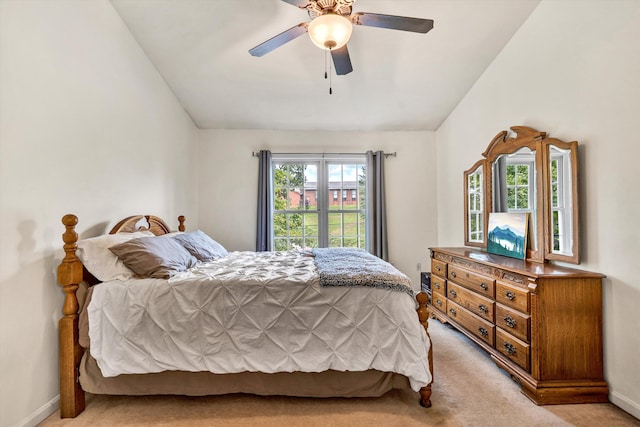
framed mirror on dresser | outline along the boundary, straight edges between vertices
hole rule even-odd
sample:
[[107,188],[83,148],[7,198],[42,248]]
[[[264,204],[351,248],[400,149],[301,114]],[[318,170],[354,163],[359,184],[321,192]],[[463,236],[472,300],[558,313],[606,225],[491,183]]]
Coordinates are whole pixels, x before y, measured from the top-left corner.
[[[590,403],[608,401],[608,387],[603,377],[602,320],[602,274],[561,266],[556,262],[580,264],[580,246],[578,186],[578,143],[548,137],[546,133],[525,126],[515,126],[496,135],[482,154],[482,158],[464,172],[464,248],[431,248],[431,274],[432,296],[430,311],[432,316],[455,327],[489,353],[496,364],[510,374],[521,386],[522,392],[537,404]],[[495,212],[527,213],[529,218],[527,251],[523,260],[489,253],[486,249],[490,215]]]
[[526,259],[533,262],[542,262],[553,260],[579,264],[579,229],[577,173],[578,169],[577,158],[578,145],[577,141],[569,142],[547,137],[546,133],[528,127],[518,126],[511,128],[515,135],[511,137],[508,131],[501,131],[496,135],[482,154],[483,158],[464,173],[464,195],[465,245],[486,248],[488,221],[491,212],[527,212],[530,216]]

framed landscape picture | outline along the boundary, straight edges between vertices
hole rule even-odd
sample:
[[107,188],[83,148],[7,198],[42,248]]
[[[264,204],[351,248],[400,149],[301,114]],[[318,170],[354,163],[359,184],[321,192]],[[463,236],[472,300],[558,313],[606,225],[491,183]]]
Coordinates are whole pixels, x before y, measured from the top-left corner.
[[489,213],[489,220],[487,242],[487,251],[491,253],[519,259],[525,259],[526,255],[528,225],[529,213]]

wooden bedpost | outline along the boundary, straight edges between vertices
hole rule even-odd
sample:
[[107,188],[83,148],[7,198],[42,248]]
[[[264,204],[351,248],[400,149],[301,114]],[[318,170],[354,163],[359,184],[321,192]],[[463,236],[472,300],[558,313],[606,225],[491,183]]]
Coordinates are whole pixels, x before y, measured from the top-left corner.
[[83,353],[83,349],[78,342],[78,310],[79,306],[76,294],[79,284],[83,278],[83,266],[76,254],[78,234],[74,231],[79,219],[74,215],[68,214],[61,219],[67,230],[62,236],[64,243],[65,256],[58,268],[58,284],[63,287],[65,298],[63,309],[63,316],[59,321],[59,364],[60,386],[60,410],[61,418],[68,418],[75,417],[85,409],[85,395],[79,384],[79,363]]
[[185,217],[184,215],[180,215],[178,218],[179,223],[178,230],[182,232],[184,232],[186,228],[185,227],[184,223],[185,221]]
[[432,375],[432,382],[420,389],[420,405],[424,407],[431,407],[431,401],[433,377],[433,356],[431,339],[428,330],[428,323],[429,313],[427,308],[428,296],[425,292],[420,292],[415,296],[419,306],[417,310],[418,317],[420,322],[428,336],[430,344],[428,355],[429,369]]

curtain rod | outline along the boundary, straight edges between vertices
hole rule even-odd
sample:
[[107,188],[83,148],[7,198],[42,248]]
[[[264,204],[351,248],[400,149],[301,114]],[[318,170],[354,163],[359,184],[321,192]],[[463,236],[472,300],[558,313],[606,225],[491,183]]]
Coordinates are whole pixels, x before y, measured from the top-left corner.
[[[271,154],[282,155],[323,155],[327,154],[336,155],[364,155],[367,153],[273,153]],[[395,157],[397,156],[397,152],[393,152],[391,153],[384,153],[385,158],[391,157]],[[257,152],[252,152],[252,156],[255,157],[259,157],[259,153]]]

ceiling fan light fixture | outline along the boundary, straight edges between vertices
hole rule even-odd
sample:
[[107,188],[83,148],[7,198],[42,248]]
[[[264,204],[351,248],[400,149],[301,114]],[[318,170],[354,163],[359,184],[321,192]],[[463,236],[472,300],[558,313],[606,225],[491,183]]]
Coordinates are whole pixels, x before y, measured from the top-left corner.
[[308,26],[308,33],[313,43],[321,49],[338,49],[344,46],[348,41],[351,35],[353,28],[351,21],[347,18],[341,15],[333,13],[328,13],[317,17],[310,22]]

